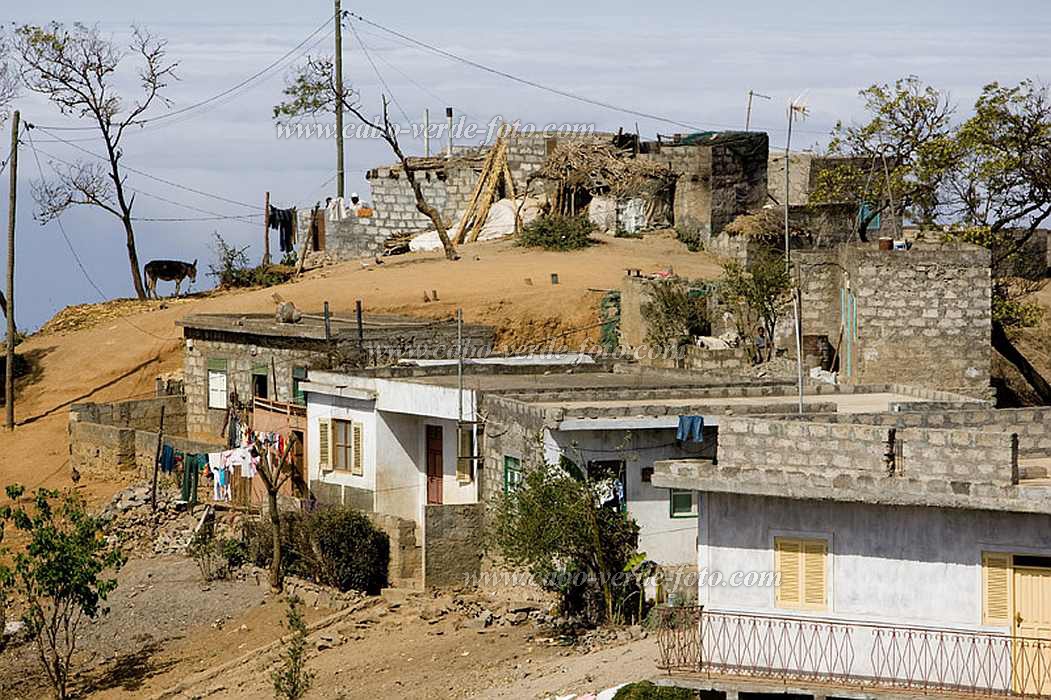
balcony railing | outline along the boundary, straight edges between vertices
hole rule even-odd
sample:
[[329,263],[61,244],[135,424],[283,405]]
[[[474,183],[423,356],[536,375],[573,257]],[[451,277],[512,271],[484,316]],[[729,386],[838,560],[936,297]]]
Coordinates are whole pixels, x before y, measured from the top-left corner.
[[784,682],[809,683],[860,688],[997,696],[1051,697],[1051,640],[975,632],[706,611],[699,607],[666,607],[658,609],[658,667],[671,673],[685,673]]

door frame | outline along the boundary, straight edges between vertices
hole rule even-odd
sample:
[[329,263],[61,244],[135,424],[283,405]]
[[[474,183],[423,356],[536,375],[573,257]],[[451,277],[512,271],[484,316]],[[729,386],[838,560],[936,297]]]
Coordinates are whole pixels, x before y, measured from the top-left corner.
[[[424,424],[424,455],[425,495],[427,505],[441,505],[444,501],[443,487],[444,477],[444,429],[443,425]],[[431,463],[431,458],[432,451],[436,457],[436,474],[432,474]],[[432,436],[437,444],[437,450],[431,450]]]

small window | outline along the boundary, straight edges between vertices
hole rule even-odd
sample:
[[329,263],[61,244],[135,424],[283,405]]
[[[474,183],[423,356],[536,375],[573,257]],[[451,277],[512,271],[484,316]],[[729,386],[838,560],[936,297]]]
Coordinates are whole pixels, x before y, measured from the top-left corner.
[[343,420],[333,419],[331,423],[332,439],[331,437],[332,469],[349,472],[353,475],[363,475],[363,432],[361,423]]
[[698,515],[697,504],[694,491],[690,490],[670,489],[670,516],[673,518],[684,518],[695,517]]
[[307,369],[304,367],[294,367],[292,371],[293,402],[300,405],[305,405],[305,393],[302,391],[301,384],[307,381]]
[[208,360],[207,370],[208,392],[208,407],[212,409],[220,409],[225,410],[227,406],[227,363],[225,359],[214,358]]
[[266,365],[258,365],[252,368],[252,397],[264,399],[268,398],[268,369]]
[[[867,231],[878,231],[881,227],[881,214],[877,212],[867,224]],[[873,210],[868,203],[863,203],[860,208],[859,217],[861,221],[865,221],[868,217],[873,215]]]
[[504,456],[504,490],[505,494],[509,493],[517,489],[523,480],[523,476],[520,459],[509,456]]
[[775,572],[778,582],[776,593],[777,607],[816,610],[824,610],[827,606],[827,541],[822,539],[801,539],[775,538]]
[[457,481],[461,484],[467,484],[473,481],[474,475],[474,459],[476,455],[476,444],[474,427],[470,425],[461,425],[458,430],[459,437],[458,444],[457,475]]

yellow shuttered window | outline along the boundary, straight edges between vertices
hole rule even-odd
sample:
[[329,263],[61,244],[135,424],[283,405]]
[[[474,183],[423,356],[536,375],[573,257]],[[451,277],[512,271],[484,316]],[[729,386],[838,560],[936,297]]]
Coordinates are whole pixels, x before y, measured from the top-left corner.
[[319,469],[326,471],[331,470],[331,422],[327,419],[319,419],[318,423],[319,431],[318,443],[319,463]]
[[1011,554],[983,552],[982,557],[982,624],[996,626],[1010,626],[1011,620],[1012,558]]
[[775,569],[779,582],[776,592],[776,603],[779,607],[824,610],[827,605],[827,541],[818,539],[775,538]]
[[361,423],[354,422],[352,428],[352,460],[351,473],[358,476],[363,475],[364,471],[363,446],[363,427]]

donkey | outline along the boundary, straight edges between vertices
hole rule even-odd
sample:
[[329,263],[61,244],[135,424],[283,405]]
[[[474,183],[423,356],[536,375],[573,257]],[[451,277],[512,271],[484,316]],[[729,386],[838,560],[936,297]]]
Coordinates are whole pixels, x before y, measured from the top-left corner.
[[156,285],[158,280],[167,281],[176,281],[175,296],[179,296],[181,284],[184,279],[189,278],[191,283],[196,282],[197,264],[196,259],[191,263],[169,260],[154,260],[146,264],[144,270],[147,281],[147,297],[159,298],[156,292]]

